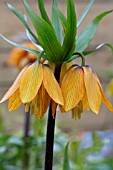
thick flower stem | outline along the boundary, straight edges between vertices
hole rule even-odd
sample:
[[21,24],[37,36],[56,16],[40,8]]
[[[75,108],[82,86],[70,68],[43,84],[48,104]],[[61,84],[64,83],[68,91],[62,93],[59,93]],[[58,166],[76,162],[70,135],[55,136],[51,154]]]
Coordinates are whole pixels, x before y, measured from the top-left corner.
[[[46,145],[45,160],[45,165],[44,170],[52,170],[53,160],[53,154],[54,138],[55,122],[56,112],[54,118],[52,116],[51,104],[50,102],[48,117],[47,131],[46,138]],[[56,66],[54,75],[55,75],[56,80],[59,82],[60,72],[61,68],[61,64],[60,66]]]
[[22,166],[23,170],[28,170],[29,166],[29,157],[30,157],[28,149],[29,149],[28,139],[29,137],[29,132],[30,118],[30,111],[26,112],[25,111],[25,115],[24,130],[24,141],[23,156],[23,160],[22,158],[23,162],[23,168]]
[[24,130],[24,138],[28,138],[29,136],[29,132],[30,118],[30,111],[26,112],[25,113],[25,117]]

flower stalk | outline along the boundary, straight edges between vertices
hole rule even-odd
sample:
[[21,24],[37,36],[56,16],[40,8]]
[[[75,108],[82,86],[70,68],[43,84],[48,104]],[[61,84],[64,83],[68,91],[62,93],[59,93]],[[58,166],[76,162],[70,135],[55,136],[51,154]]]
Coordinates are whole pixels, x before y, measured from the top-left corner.
[[[53,155],[54,139],[55,123],[56,114],[56,110],[54,116],[54,117],[53,119],[52,112],[52,106],[51,108],[52,103],[50,103],[48,115],[48,122],[47,126],[46,141],[46,145],[45,160],[45,165],[44,170],[52,170],[53,160]],[[58,83],[59,81],[60,75],[61,65],[55,67],[55,71],[54,74],[57,81]]]

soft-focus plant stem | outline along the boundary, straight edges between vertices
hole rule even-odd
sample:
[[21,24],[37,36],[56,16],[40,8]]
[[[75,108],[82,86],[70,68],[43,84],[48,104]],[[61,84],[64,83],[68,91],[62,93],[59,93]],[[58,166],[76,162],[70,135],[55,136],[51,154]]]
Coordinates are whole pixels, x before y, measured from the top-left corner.
[[30,119],[30,110],[27,112],[25,112],[25,116],[24,129],[24,141],[23,156],[23,161],[22,159],[23,163],[23,170],[28,170],[29,168],[29,157],[30,157],[28,149],[29,149],[29,143],[28,139],[29,137],[29,133]]
[[24,130],[24,138],[28,138],[29,136],[29,132],[30,118],[30,111],[26,112],[25,113],[25,117]]
[[[45,160],[45,165],[44,170],[52,170],[53,160],[53,154],[54,140],[54,136],[55,124],[56,112],[55,110],[55,115],[53,119],[52,114],[51,104],[50,102],[48,117],[47,131],[46,138],[46,145]],[[55,67],[55,71],[54,74],[57,81],[59,82],[60,75],[61,65]]]

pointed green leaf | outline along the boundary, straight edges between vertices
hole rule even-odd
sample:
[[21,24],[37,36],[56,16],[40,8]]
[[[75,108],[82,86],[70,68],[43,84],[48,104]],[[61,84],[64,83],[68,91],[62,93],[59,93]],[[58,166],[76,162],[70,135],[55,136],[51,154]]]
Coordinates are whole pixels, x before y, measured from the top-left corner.
[[68,142],[65,147],[64,154],[63,168],[63,170],[70,170],[69,160],[68,155],[68,150],[69,142]]
[[75,11],[74,0],[67,0],[67,22],[66,31],[63,44],[62,49],[63,47],[63,52],[64,58],[68,59],[71,55],[72,54],[68,55],[71,50],[72,49],[74,44],[75,44],[76,32],[76,15]]
[[[14,46],[22,49],[29,52],[38,56],[38,55],[41,53],[37,51],[29,48],[21,45],[13,42],[9,40],[2,35],[0,34],[1,39],[2,38],[9,43]],[[42,57],[46,59],[47,59],[45,55],[44,56],[44,53]]]
[[79,52],[83,52],[88,46],[90,42],[93,38],[96,32],[98,26],[101,20],[107,15],[113,11],[111,10],[109,11],[104,12],[99,15],[85,28],[80,34],[77,39],[76,46],[76,50],[74,51]]
[[61,46],[58,40],[54,31],[49,24],[42,19],[31,9],[27,3],[27,1],[25,0],[23,0],[25,7],[29,15],[31,20],[33,23],[37,33],[42,47],[43,47],[44,51],[45,52],[48,59],[49,60],[53,62],[58,63],[61,57],[62,52],[61,50]]
[[52,24],[58,39],[61,44],[62,42],[62,31],[61,27],[60,20],[55,9],[55,6],[58,10],[58,5],[57,0],[55,0],[53,1],[52,10]]
[[6,3],[7,7],[20,19],[26,28],[32,36],[36,41],[39,45],[40,44],[38,39],[31,30],[24,17],[19,11],[10,4],[8,3]]
[[96,48],[89,51],[85,51],[82,53],[86,56],[93,53],[97,51],[103,47],[105,46],[109,48],[109,50],[110,48],[113,54],[113,46],[111,44],[107,43],[103,43],[99,45],[96,47]]
[[88,5],[83,12],[77,24],[77,26],[78,28],[86,16],[92,6],[94,2],[94,0],[90,0],[89,4]]
[[44,5],[43,0],[38,0],[38,4],[42,18],[52,27],[51,21],[50,20],[48,16],[44,7]]
[[61,11],[57,8],[55,8],[57,14],[62,24],[64,31],[65,33],[66,31],[66,29],[67,21],[65,17]]
[[[89,55],[97,51],[103,47],[105,46],[109,48],[109,50],[110,48],[113,54],[113,46],[111,44],[107,43],[103,43],[99,45],[96,47],[96,48],[89,51],[84,51],[83,54],[85,56]],[[79,57],[80,56],[75,55],[71,55],[73,56],[66,62],[69,62]]]

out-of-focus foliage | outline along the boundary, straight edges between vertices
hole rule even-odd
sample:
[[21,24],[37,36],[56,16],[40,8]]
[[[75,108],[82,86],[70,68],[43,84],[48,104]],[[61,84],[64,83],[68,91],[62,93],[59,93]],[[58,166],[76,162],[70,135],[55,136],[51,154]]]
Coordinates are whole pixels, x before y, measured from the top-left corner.
[[[71,140],[69,136],[58,129],[56,129],[55,143],[54,148],[54,164],[53,169],[56,170],[62,170],[65,166],[65,170],[69,170],[69,166],[71,170],[100,170],[102,166],[104,170],[112,170],[113,168],[113,131],[103,132],[82,132],[80,136],[78,132],[74,136],[74,140]],[[25,138],[15,135],[0,135],[0,170],[19,170],[23,168],[23,169],[30,170],[34,170],[38,168],[39,170],[43,170],[44,160],[45,137],[46,130],[45,129],[45,119],[40,120],[34,119],[32,122],[32,129],[30,132],[30,137],[27,139],[23,139]],[[68,144],[66,144],[68,140],[69,141]]]

